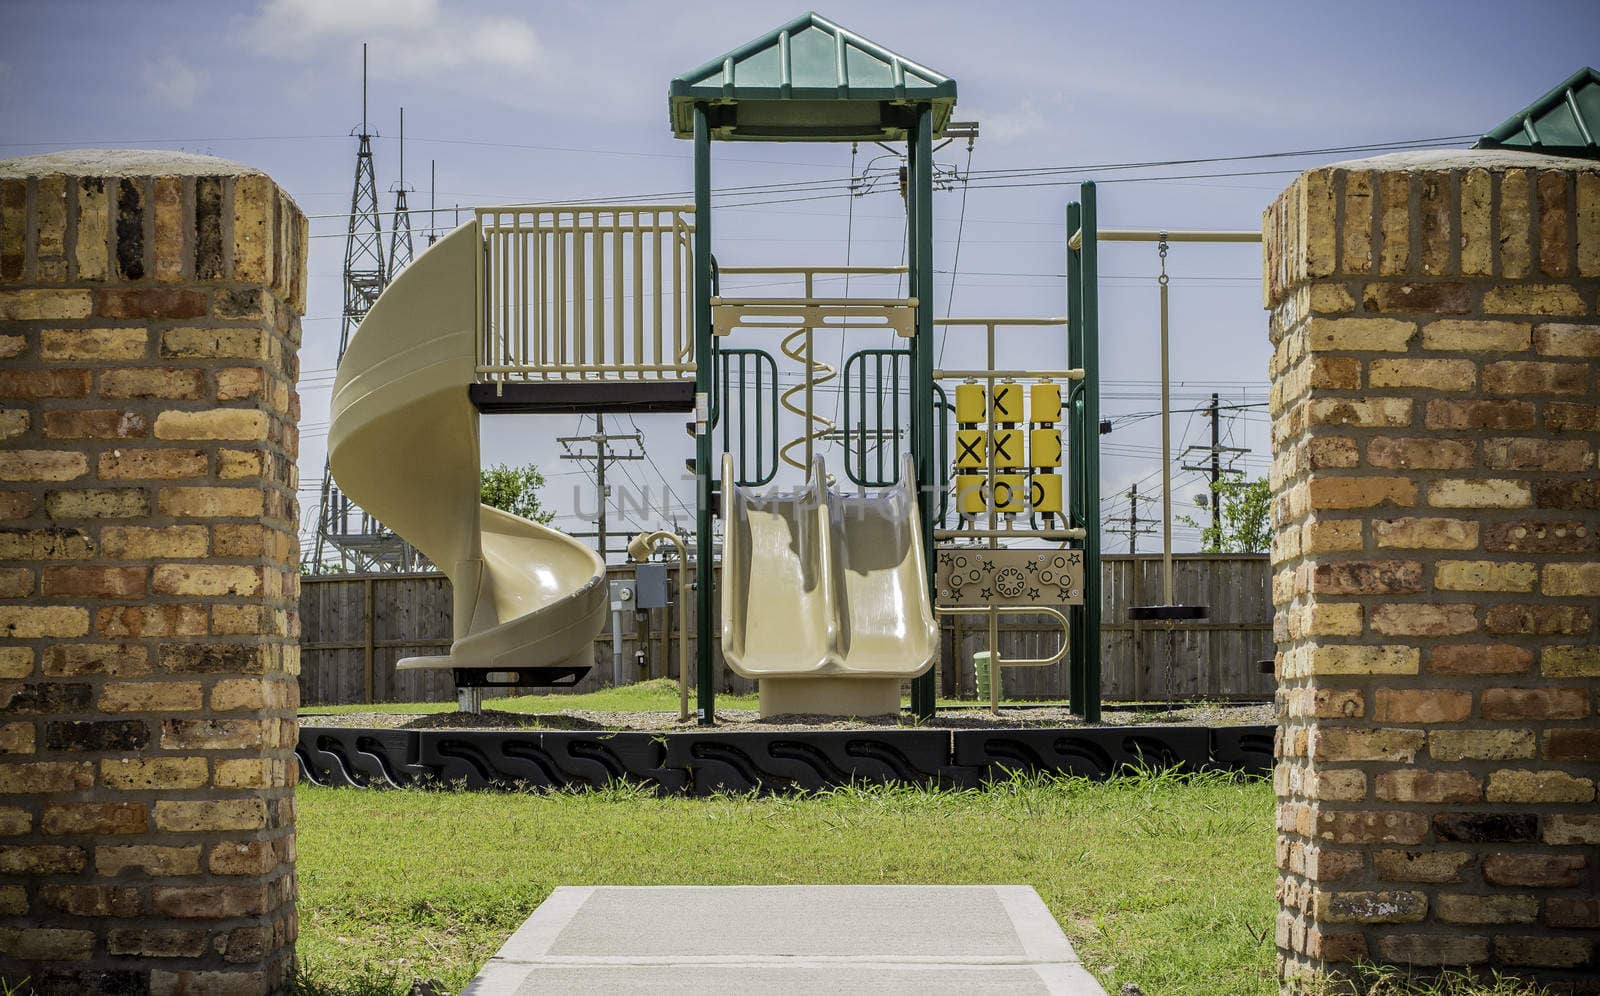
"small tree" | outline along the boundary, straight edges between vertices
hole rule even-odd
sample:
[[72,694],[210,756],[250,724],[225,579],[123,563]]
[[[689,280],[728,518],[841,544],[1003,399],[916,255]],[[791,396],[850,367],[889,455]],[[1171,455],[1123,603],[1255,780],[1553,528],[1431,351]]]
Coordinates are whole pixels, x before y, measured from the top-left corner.
[[[1211,525],[1209,521],[1203,525],[1190,516],[1179,516],[1178,520],[1188,526],[1202,529],[1201,547],[1206,552],[1264,552],[1269,549],[1271,540],[1271,494],[1268,479],[1262,478],[1253,481],[1237,480],[1224,480],[1214,483],[1210,500],[1219,503],[1221,527]],[[1197,496],[1197,504],[1206,507],[1206,498]]]
[[539,492],[547,482],[545,478],[533,463],[516,468],[501,464],[481,470],[480,500],[484,504],[542,524],[548,524],[555,518],[555,512],[542,507]]

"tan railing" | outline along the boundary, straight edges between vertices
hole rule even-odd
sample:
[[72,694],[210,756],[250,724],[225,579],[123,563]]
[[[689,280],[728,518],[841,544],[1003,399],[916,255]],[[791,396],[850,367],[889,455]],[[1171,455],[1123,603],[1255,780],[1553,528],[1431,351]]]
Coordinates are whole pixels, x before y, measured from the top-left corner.
[[479,260],[478,345],[477,370],[479,381],[679,379],[693,375],[693,205],[528,205],[479,208],[476,213],[484,248]]

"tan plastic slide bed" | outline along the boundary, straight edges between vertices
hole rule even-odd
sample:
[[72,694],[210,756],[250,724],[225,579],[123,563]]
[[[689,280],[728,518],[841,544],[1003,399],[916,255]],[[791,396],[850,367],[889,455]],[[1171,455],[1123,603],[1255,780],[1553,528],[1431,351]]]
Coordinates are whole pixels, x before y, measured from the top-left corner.
[[938,649],[938,628],[930,605],[911,459],[905,456],[898,486],[877,494],[851,494],[828,490],[822,458],[816,458],[806,487],[759,496],[733,483],[731,457],[723,456],[722,489],[725,503],[721,625],[724,657],[736,674],[759,681],[761,714],[875,715],[899,711],[901,682],[927,671]]
[[454,641],[447,656],[407,658],[398,668],[458,668],[492,670],[591,663],[593,642],[605,625],[608,606],[603,563],[588,546],[551,528],[480,504],[480,463],[477,415],[467,388],[475,379],[475,256],[482,248],[475,221],[456,230],[425,251],[388,286],[349,343],[336,375],[328,443],[331,472],[344,494],[414,546],[451,578],[454,590]]

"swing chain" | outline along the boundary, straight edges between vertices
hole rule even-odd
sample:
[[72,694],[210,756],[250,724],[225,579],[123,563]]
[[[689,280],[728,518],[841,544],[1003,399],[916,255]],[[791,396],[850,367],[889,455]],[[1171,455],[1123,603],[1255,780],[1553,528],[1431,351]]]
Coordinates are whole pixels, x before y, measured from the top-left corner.
[[1158,246],[1158,253],[1160,261],[1160,274],[1157,282],[1164,287],[1169,283],[1169,277],[1166,271],[1166,263],[1169,247],[1167,239],[1167,234],[1164,230],[1160,235]]

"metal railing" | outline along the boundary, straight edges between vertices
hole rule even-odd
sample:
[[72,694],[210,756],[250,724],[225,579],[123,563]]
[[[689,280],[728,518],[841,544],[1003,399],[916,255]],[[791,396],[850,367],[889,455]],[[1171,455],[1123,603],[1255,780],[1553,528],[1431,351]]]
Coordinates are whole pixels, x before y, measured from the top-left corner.
[[817,279],[823,276],[900,274],[907,270],[902,266],[877,266],[780,265],[774,266],[720,266],[719,275],[766,275],[801,284],[801,296],[734,297],[720,294],[712,299],[713,332],[725,337],[737,329],[786,331],[779,350],[800,366],[802,380],[781,393],[780,406],[801,420],[801,433],[780,445],[779,456],[782,462],[810,474],[816,445],[836,429],[834,420],[817,412],[815,390],[837,377],[839,370],[815,358],[814,331],[845,332],[849,330],[877,329],[892,330],[903,338],[914,334],[916,298],[815,297]]
[[719,398],[716,420],[721,431],[721,444],[724,454],[736,454],[735,483],[743,487],[761,486],[773,481],[779,466],[779,401],[776,361],[769,352],[759,349],[720,349],[716,351]]
[[480,208],[475,211],[484,248],[478,259],[477,376],[484,382],[568,380],[682,379],[693,375],[693,204],[634,205],[526,205]]

